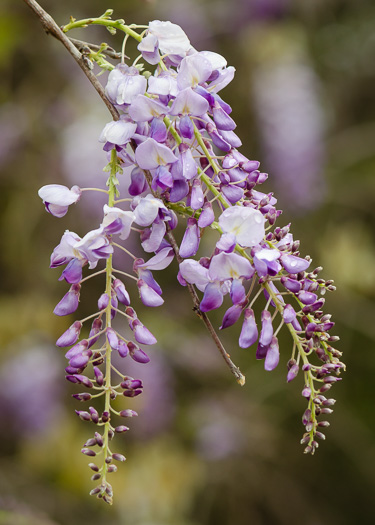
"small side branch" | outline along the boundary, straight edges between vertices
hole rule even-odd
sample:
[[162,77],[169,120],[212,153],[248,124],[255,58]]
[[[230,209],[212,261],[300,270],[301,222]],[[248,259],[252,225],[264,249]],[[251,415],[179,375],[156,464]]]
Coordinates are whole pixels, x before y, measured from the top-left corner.
[[[108,46],[104,49],[99,45],[94,44],[84,41],[76,39],[69,37],[69,39],[74,45],[78,50],[79,52],[83,53],[88,50],[98,52],[96,51],[102,50],[102,53],[113,59],[121,60],[122,56],[121,53],[116,52],[112,47]],[[125,57],[128,58],[130,57]]]

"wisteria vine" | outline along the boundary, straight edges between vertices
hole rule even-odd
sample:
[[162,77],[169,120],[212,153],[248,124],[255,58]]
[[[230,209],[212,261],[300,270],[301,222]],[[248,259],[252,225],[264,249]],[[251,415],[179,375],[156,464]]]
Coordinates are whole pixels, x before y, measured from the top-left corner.
[[[81,238],[74,232],[66,231],[51,257],[51,268],[65,266],[60,277],[71,287],[54,309],[57,316],[70,315],[78,309],[81,287],[89,278],[100,275],[106,280],[96,312],[84,319],[75,321],[57,341],[58,347],[68,347],[66,379],[83,387],[84,392],[73,394],[78,401],[104,400],[100,413],[93,406],[76,412],[82,420],[94,423],[97,429],[81,451],[95,461],[89,465],[98,484],[90,493],[112,504],[112,488],[106,476],[118,469],[113,461],[125,461],[124,455],[112,451],[112,439],[116,433],[125,433],[129,428],[117,421],[138,415],[131,409],[115,410],[111,403],[119,394],[129,398],[142,394],[142,381],[126,375],[112,364],[112,352],[144,364],[150,360],[143,348],[156,343],[156,338],[142,322],[132,305],[130,293],[134,280],[143,305],[153,308],[163,304],[162,291],[152,273],[168,268],[174,257],[179,262],[178,282],[189,289],[196,313],[204,322],[223,357],[240,385],[244,385],[245,377],[228,356],[206,313],[219,308],[228,294],[231,304],[224,313],[220,330],[241,322],[240,348],[256,347],[256,359],[264,360],[264,369],[271,372],[279,363],[278,333],[284,325],[292,337],[292,350],[287,365],[287,382],[291,381],[301,372],[307,407],[303,415],[305,432],[301,441],[305,452],[313,454],[318,446],[317,439],[325,439],[322,429],[330,424],[323,417],[330,414],[335,400],[325,396],[344,368],[340,351],[332,347],[339,337],[329,334],[334,325],[329,314],[323,312],[325,291],[334,291],[333,282],[320,278],[321,266],[311,270],[311,259],[300,255],[298,241],[293,239],[289,226],[274,226],[281,212],[272,193],[262,193],[258,187],[269,177],[259,170],[259,162],[245,157],[238,149],[241,145],[231,113],[232,109],[218,94],[233,79],[235,71],[218,53],[195,50],[183,30],[171,22],[152,21],[146,26],[126,25],[124,20],[111,20],[112,10],[108,10],[100,17],[81,20],[72,19],[61,30],[34,0],[24,0],[40,18],[46,29],[61,40],[78,62],[105,102],[114,119],[104,127],[99,139],[108,155],[107,188],[68,188],[55,183],[44,186],[38,192],[49,214],[62,218],[70,205],[78,202],[85,191],[101,191],[108,195],[101,224]],[[124,37],[121,51],[117,52],[106,44],[98,45],[67,38],[66,32],[94,24],[103,25],[112,34],[122,30]],[[196,260],[202,234],[211,229],[216,238],[214,251]],[[133,275],[113,267],[113,254],[115,250],[133,259]],[[132,229],[138,232],[146,261],[133,255],[126,243]],[[118,177],[122,177],[124,168],[130,173],[128,192],[131,198],[120,198]],[[94,61],[104,71],[110,71],[104,92],[92,71]],[[138,41],[139,56],[131,63],[125,53],[129,37]],[[121,333],[113,328],[112,321],[118,315],[127,319],[129,330]],[[185,231],[179,246],[172,232],[178,224],[185,224]],[[105,261],[105,267],[83,277],[82,268],[94,269]],[[81,328],[90,321],[91,327],[87,338],[80,338]],[[263,302],[261,318],[256,320],[253,306]],[[120,59],[115,67],[109,59]]]

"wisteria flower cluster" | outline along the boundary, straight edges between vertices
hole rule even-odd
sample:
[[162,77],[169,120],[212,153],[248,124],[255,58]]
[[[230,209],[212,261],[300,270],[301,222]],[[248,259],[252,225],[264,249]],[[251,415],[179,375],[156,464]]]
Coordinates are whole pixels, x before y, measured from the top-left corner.
[[[70,347],[66,354],[66,378],[83,389],[73,396],[80,401],[103,400],[102,409],[77,410],[78,417],[95,425],[95,431],[81,451],[92,459],[93,480],[99,483],[91,492],[108,503],[112,503],[112,489],[106,477],[117,469],[114,462],[126,459],[111,448],[114,435],[128,432],[128,427],[117,420],[138,415],[130,408],[116,411],[111,402],[120,395],[130,398],[142,394],[142,382],[115,368],[111,359],[112,353],[145,364],[150,360],[143,347],[156,344],[156,338],[143,323],[132,305],[131,294],[136,288],[144,306],[157,307],[164,303],[162,291],[153,273],[166,269],[175,257],[179,263],[178,282],[189,289],[197,313],[206,323],[219,348],[221,343],[207,317],[207,312],[220,308],[227,302],[219,330],[240,324],[239,348],[255,348],[255,358],[264,361],[265,371],[273,371],[280,360],[278,334],[284,326],[291,336],[292,346],[283,350],[287,367],[287,382],[302,376],[302,395],[308,403],[302,419],[306,430],[302,439],[306,453],[314,453],[328,423],[324,417],[331,413],[334,399],[325,397],[344,367],[340,361],[341,353],[332,346],[339,338],[330,334],[334,324],[323,310],[325,292],[334,290],[333,282],[318,277],[322,267],[313,268],[310,258],[299,253],[299,241],[294,239],[289,226],[275,226],[281,213],[273,194],[261,192],[260,186],[267,178],[258,161],[249,159],[240,152],[241,140],[237,135],[231,107],[219,95],[234,77],[235,70],[217,53],[195,50],[183,30],[175,24],[154,20],[147,26],[126,26],[123,20],[111,20],[111,10],[101,17],[69,22],[62,31],[94,24],[104,25],[112,33],[118,30],[125,32],[121,63],[114,67],[107,59],[105,44],[95,51],[88,44],[84,50],[85,60],[110,71],[104,94],[120,115],[105,126],[99,139],[108,155],[108,189],[97,188],[108,195],[101,225],[82,236],[66,230],[51,257],[51,268],[63,267],[60,280],[65,280],[70,287],[53,312],[58,316],[70,315],[78,309],[82,284],[90,277],[104,275],[106,281],[95,312],[86,319],[76,320],[57,341],[58,347]],[[57,217],[64,217],[70,205],[78,202],[89,188],[67,187],[51,183],[38,191],[48,212]],[[133,275],[115,269],[112,260],[115,249],[133,259]],[[139,233],[139,241],[145,253],[144,259],[134,257],[126,242],[133,228]],[[133,63],[126,63],[125,46],[129,36],[137,40],[140,54]],[[201,239],[206,229],[216,242],[213,252],[198,255]],[[119,180],[125,167],[130,172],[128,190],[131,198],[119,198]],[[115,316],[125,317],[129,328],[119,333],[112,325]],[[224,351],[223,355],[241,385],[244,378]],[[176,242],[173,231],[178,224],[185,226],[181,243]],[[83,323],[92,324],[87,337],[80,338]],[[83,270],[97,270],[83,277]]]

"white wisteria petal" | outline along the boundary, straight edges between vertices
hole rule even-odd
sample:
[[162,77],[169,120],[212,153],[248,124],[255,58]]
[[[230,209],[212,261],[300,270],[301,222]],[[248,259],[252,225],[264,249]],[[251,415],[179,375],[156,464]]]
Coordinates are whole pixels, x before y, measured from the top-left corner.
[[250,262],[242,256],[232,253],[221,252],[213,257],[210,264],[209,273],[210,279],[216,281],[225,281],[229,279],[238,279],[242,277],[250,279],[254,273],[254,270]]
[[140,168],[148,170],[157,168],[159,166],[164,166],[170,163],[175,163],[178,159],[168,147],[155,141],[155,140],[151,138],[147,138],[144,142],[140,144],[136,150],[135,157],[136,161]]
[[39,197],[43,200],[43,202],[59,206],[68,206],[78,201],[82,192],[78,186],[74,186],[70,189],[65,186],[57,184],[49,184],[51,185],[46,185],[39,189],[38,193]]
[[134,212],[130,211],[125,211],[117,207],[111,207],[105,204],[103,209],[104,213],[104,217],[101,225],[104,229],[108,227],[112,224],[117,221],[119,224],[117,229],[115,233],[119,233],[122,240],[128,239],[131,230],[131,226],[135,218]]
[[155,20],[149,23],[149,33],[157,37],[159,43],[159,47],[162,53],[176,55],[185,55],[191,47],[189,39],[181,27],[168,21],[163,21]]
[[232,206],[224,211],[219,218],[219,223],[224,233],[230,233],[234,235],[237,243],[244,247],[250,247],[258,245],[263,240],[265,233],[265,219],[261,212],[253,208],[240,206]]
[[221,55],[215,52],[209,51],[201,51],[200,54],[210,61],[213,70],[221,69],[226,67],[227,65],[227,60]]
[[123,145],[127,143],[132,138],[135,133],[137,126],[138,125],[130,121],[122,120],[110,122],[105,126],[99,138],[99,142],[109,142],[116,145]]
[[202,266],[197,260],[191,259],[186,259],[179,264],[181,276],[189,283],[197,286],[199,290],[203,291],[210,280],[209,276],[208,269]]
[[154,196],[150,194],[143,198],[140,198],[134,211],[135,217],[135,221],[138,225],[143,226],[148,226],[152,224],[156,218],[159,212],[159,209],[163,209],[167,211],[166,207],[161,200],[154,197]]

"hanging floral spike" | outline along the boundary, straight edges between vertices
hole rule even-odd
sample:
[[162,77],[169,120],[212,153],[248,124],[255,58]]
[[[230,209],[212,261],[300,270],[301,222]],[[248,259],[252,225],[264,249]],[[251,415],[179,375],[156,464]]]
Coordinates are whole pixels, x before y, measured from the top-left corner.
[[[268,176],[260,170],[259,161],[244,157],[230,106],[221,97],[221,92],[233,79],[235,71],[218,53],[195,50],[183,30],[171,22],[153,21],[146,27],[111,19],[112,11],[108,10],[101,17],[70,21],[57,36],[62,40],[69,30],[94,24],[104,25],[111,32],[124,31],[121,63],[115,66],[107,60],[105,44],[98,51],[86,46],[83,69],[93,83],[88,65],[95,62],[109,74],[104,96],[114,120],[106,124],[99,139],[108,155],[108,189],[98,188],[108,195],[101,223],[82,237],[67,230],[51,256],[51,267],[64,266],[59,280],[65,280],[70,287],[53,312],[61,316],[71,314],[78,309],[81,290],[89,277],[103,278],[103,290],[94,313],[87,318],[76,320],[57,341],[58,347],[71,347],[66,353],[66,378],[82,390],[73,396],[80,401],[103,400],[100,411],[91,406],[76,413],[81,419],[95,425],[93,436],[83,446],[82,453],[92,458],[93,480],[99,484],[90,492],[108,503],[112,503],[112,488],[107,478],[125,458],[113,449],[112,438],[130,429],[120,421],[137,415],[130,407],[116,411],[111,404],[117,396],[134,397],[142,394],[142,381],[126,375],[126,362],[120,371],[112,365],[112,354],[146,364],[150,361],[144,346],[156,344],[156,337],[144,324],[132,304],[136,293],[146,307],[156,308],[164,302],[162,290],[154,276],[154,272],[166,270],[175,256],[179,265],[178,275],[170,277],[189,289],[196,313],[202,319],[238,382],[243,386],[245,378],[226,353],[206,313],[222,307],[223,315],[220,331],[235,324],[240,325],[239,348],[255,350],[250,357],[262,360],[266,371],[274,370],[280,361],[287,364],[286,380],[290,382],[299,375],[307,405],[303,418],[305,429],[302,441],[305,453],[314,453],[328,423],[324,417],[331,413],[334,400],[326,396],[344,368],[339,351],[334,346],[339,337],[331,334],[334,324],[323,310],[325,292],[334,290],[333,282],[320,278],[321,267],[314,267],[310,258],[301,254],[298,241],[293,238],[289,225],[275,226],[281,214],[274,194],[261,192],[261,186]],[[70,188],[51,183],[38,191],[48,212],[62,218],[70,206],[85,198],[85,192],[94,188]],[[133,260],[133,274],[125,274],[113,267],[113,254],[116,250]],[[136,258],[126,244],[133,224],[139,234],[139,242],[145,253],[144,259]],[[119,197],[119,179],[125,166],[132,166],[129,182],[130,200]],[[129,63],[124,51],[128,37],[138,41],[139,56]],[[202,253],[200,242],[204,231],[215,239],[215,247],[212,253]],[[290,332],[291,347],[279,348],[278,337],[281,328]],[[112,325],[116,315],[127,321],[127,328],[119,333]],[[173,234],[177,224],[184,225],[184,232],[179,246]],[[88,338],[80,339],[81,327],[91,321]],[[255,303],[262,311],[259,319],[254,313]],[[85,269],[97,271],[83,276]],[[32,8],[36,2],[25,0]]]

